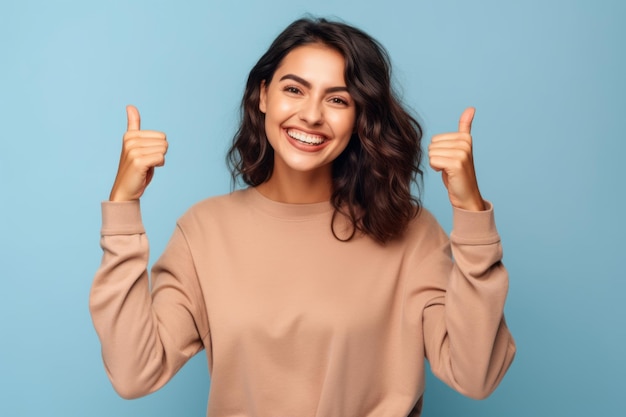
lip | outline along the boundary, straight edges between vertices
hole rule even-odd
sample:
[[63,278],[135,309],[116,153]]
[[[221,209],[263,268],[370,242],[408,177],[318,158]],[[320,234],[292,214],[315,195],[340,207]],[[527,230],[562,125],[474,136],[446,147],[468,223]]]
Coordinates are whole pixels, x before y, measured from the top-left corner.
[[[292,127],[288,127],[281,129],[283,130],[283,134],[287,141],[294,147],[299,150],[306,152],[317,152],[326,147],[330,142],[328,138],[325,134],[318,132],[311,131],[304,129]],[[290,130],[295,130],[311,135],[322,137],[325,139],[322,143],[315,145],[307,144],[299,141],[293,138],[287,133]]]

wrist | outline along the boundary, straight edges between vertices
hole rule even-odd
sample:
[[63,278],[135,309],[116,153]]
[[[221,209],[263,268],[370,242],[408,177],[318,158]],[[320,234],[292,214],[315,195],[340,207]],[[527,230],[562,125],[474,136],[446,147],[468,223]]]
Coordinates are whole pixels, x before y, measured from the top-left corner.
[[111,192],[109,196],[109,201],[114,202],[120,202],[138,200],[138,198],[132,198],[128,196],[125,195],[119,191],[114,188]]
[[476,197],[464,202],[456,204],[453,203],[453,206],[456,208],[467,211],[486,211],[487,207],[484,201],[480,195],[476,196]]

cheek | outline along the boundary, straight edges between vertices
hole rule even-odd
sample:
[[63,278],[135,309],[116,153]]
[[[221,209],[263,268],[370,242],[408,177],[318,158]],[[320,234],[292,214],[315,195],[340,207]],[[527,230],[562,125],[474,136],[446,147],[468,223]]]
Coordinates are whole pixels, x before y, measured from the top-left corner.
[[354,113],[347,112],[338,114],[333,117],[332,122],[336,134],[342,136],[346,136],[349,138],[355,130],[355,118]]
[[280,123],[285,120],[294,112],[293,105],[287,101],[278,99],[274,99],[272,100],[267,100],[265,108],[266,108],[266,120],[270,119],[269,120],[275,123]]
[[274,147],[276,140],[276,124],[272,119],[268,113],[265,114],[264,123],[265,135],[271,146]]

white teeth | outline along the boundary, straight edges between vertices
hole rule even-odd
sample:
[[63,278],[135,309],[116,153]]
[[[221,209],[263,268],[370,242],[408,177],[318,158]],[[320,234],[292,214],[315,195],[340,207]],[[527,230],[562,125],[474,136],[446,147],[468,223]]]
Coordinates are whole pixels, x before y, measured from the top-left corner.
[[321,144],[325,141],[323,137],[312,135],[307,134],[299,131],[289,130],[287,132],[289,136],[295,139],[300,142],[311,145],[317,145]]

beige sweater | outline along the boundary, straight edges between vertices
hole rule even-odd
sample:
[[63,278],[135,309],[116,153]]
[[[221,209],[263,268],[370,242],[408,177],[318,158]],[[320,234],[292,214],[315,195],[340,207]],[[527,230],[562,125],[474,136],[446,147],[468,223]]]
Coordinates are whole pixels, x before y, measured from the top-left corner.
[[508,284],[507,274],[501,262],[502,253],[491,206],[485,213],[455,210],[450,241],[431,214],[425,210],[410,224],[404,238],[383,246],[362,235],[346,243],[333,238],[330,228],[332,209],[329,203],[294,205],[269,201],[253,188],[201,201],[180,218],[169,244],[152,269],[152,290],[147,271],[148,245],[137,202],[103,203],[102,247],[105,254],[92,286],[90,307],[94,324],[101,341],[105,368],[118,394],[127,398],[145,395],[164,385],[189,358],[205,348],[211,379],[207,416],[214,417],[399,417],[420,415],[425,376],[424,361],[427,357],[435,374],[453,388],[470,397],[483,398],[494,390],[514,358],[515,345],[502,316]]

